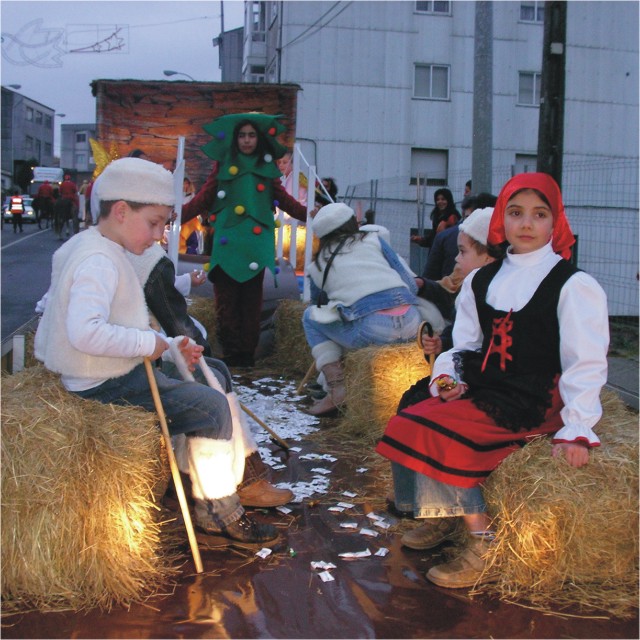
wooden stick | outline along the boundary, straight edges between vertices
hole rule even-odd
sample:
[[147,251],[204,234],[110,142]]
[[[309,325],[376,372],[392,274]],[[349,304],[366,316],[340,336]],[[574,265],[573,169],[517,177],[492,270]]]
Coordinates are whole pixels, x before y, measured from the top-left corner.
[[290,449],[288,444],[283,440],[271,429],[254,413],[245,405],[243,403],[239,403],[241,407],[245,412],[248,415],[268,432],[286,452]]
[[[420,326],[418,331],[417,340],[419,348],[423,351],[422,341],[422,337],[425,330],[427,331],[430,338],[432,338],[434,334],[433,329],[430,323],[426,321],[423,321]],[[428,355],[429,359],[430,371],[429,375],[432,377],[435,360],[435,354],[432,353]]]
[[153,371],[151,362],[148,357],[144,357],[144,362],[153,398],[155,406],[160,422],[169,461],[172,476],[174,483],[190,545],[195,567],[197,573],[203,573],[203,566],[183,486],[182,481],[173,449],[171,438],[157,385]]
[[313,361],[309,368],[297,389],[296,388],[296,392],[299,396],[301,394],[304,387],[316,369],[315,364]]

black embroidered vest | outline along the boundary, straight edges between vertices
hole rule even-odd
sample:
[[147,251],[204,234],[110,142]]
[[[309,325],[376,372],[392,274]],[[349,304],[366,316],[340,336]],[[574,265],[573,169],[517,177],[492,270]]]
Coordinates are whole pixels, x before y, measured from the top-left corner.
[[481,352],[460,352],[454,358],[459,375],[469,386],[468,396],[477,407],[487,413],[499,425],[513,431],[520,431],[535,428],[543,422],[546,411],[551,405],[551,391],[561,371],[559,326],[557,313],[560,291],[568,279],[579,270],[562,259],[546,276],[527,304],[518,312],[496,310],[486,302],[488,288],[503,262],[497,261],[479,270],[474,277],[472,284],[479,320],[484,337]]

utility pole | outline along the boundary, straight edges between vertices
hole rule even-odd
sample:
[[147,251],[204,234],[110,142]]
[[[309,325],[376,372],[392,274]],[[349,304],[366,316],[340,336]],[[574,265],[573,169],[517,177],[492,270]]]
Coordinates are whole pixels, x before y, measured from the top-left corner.
[[493,3],[489,1],[477,1],[475,5],[474,67],[473,124],[472,147],[472,188],[474,193],[492,192],[492,162],[493,140],[492,128],[493,116]]
[[566,46],[567,1],[546,1],[545,7],[540,109],[539,120],[537,171],[550,174],[561,188],[562,184],[565,83]]

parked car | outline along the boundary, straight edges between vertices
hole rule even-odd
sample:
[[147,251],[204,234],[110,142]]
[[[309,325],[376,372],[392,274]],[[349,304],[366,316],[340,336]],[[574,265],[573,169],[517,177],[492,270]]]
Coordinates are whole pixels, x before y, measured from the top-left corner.
[[[22,216],[23,222],[29,222],[36,223],[36,217],[35,212],[32,206],[33,197],[29,195],[21,195],[23,202],[24,210]],[[11,196],[7,196],[3,205],[2,206],[2,216],[3,222],[10,222],[12,219],[12,214],[10,211],[10,204]]]

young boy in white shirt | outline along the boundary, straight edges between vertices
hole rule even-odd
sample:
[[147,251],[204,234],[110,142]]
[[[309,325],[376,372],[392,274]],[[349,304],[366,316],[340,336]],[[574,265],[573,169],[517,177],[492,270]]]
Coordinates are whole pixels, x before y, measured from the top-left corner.
[[[52,278],[43,315],[35,337],[35,355],[49,369],[59,374],[66,389],[84,398],[107,403],[132,405],[156,411],[143,361],[145,356],[155,361],[169,348],[168,339],[151,330],[143,291],[125,251],[139,255],[160,238],[174,205],[173,175],[161,166],[138,158],[122,158],[105,167],[100,180],[100,212],[97,225],[69,240],[53,256]],[[264,543],[278,538],[276,527],[254,521],[246,515],[237,495],[238,465],[234,466],[231,412],[224,394],[202,384],[169,378],[160,371],[154,371],[171,435],[185,434],[188,445],[177,457],[180,470],[191,477],[196,527],[207,533],[246,543]],[[192,371],[202,354],[202,347],[182,338],[178,346],[188,366]]]

